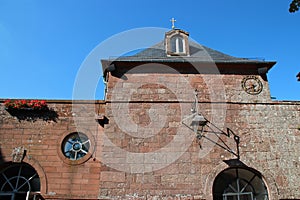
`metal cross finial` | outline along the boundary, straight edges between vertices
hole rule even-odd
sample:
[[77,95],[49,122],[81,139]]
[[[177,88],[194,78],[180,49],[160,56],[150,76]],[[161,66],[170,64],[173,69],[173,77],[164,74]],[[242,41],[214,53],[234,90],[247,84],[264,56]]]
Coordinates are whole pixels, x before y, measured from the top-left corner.
[[177,21],[173,18],[170,20],[172,24],[172,29],[176,28],[175,27],[175,23]]

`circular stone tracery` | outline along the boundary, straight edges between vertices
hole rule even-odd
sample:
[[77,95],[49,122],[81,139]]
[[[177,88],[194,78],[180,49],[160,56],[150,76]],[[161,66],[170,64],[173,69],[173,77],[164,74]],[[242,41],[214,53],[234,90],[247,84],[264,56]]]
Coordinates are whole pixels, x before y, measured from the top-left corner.
[[71,160],[78,160],[82,158],[86,155],[88,154],[91,144],[90,139],[84,134],[79,132],[75,132],[70,134],[63,140],[62,145],[62,151],[65,157],[69,158]]

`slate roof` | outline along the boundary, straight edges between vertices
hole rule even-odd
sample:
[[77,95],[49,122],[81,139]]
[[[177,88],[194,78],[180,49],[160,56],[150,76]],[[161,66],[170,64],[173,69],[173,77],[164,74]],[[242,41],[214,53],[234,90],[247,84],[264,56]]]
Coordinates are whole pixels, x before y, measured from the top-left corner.
[[192,41],[189,41],[190,56],[167,56],[166,52],[165,47],[164,41],[162,41],[157,44],[151,47],[141,51],[134,55],[130,56],[123,56],[113,59],[109,59],[105,61],[114,61],[137,62],[205,62],[226,63],[271,63],[262,60],[256,59],[250,59],[234,57],[215,50],[199,44]]

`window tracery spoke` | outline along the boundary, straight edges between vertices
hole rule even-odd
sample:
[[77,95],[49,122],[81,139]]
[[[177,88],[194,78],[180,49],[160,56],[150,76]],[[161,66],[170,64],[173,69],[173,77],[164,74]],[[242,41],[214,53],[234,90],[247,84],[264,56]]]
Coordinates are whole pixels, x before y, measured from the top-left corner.
[[12,184],[9,179],[8,179],[4,173],[2,173],[2,174],[6,181],[2,186],[1,189],[2,192],[4,188],[4,187],[6,184],[7,183],[8,183],[12,190],[13,192],[14,188]]
[[227,186],[231,188],[233,192],[239,192],[230,184]]
[[21,186],[16,189],[18,191],[24,186],[25,186],[27,183],[30,190],[30,181],[38,174],[35,174],[29,178],[28,179],[24,178],[26,180]]
[[64,151],[64,153],[70,153],[72,151],[70,150],[66,150],[68,151]]
[[68,140],[67,143],[71,144],[72,146],[73,144],[73,142],[72,142]]
[[73,151],[75,152],[74,159],[75,161],[77,158],[77,151]]
[[90,143],[90,140],[89,139],[83,142],[82,141],[82,145],[84,145]]
[[22,169],[22,165],[21,165],[18,172],[18,175],[16,183],[15,188],[17,188],[19,183],[20,178]]
[[[24,192],[31,191],[30,183],[26,181],[28,180],[24,177],[22,176],[20,177],[12,177],[12,179],[17,179],[17,178],[21,179],[21,182],[25,182],[20,186],[16,186],[16,188],[12,191],[17,192]],[[27,184],[27,188],[25,187]]]
[[85,154],[88,154],[88,152],[82,149],[81,152]]
[[251,178],[249,182],[247,182],[245,186],[242,188],[241,192],[243,192],[248,186],[252,186],[250,185],[252,181],[253,181],[256,176],[256,174],[254,174],[252,178]]

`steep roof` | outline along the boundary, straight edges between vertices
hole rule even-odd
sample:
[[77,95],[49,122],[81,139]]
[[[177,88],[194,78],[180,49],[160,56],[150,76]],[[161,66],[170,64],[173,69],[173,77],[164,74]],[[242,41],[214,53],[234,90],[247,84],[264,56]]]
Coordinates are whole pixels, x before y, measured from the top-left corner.
[[189,41],[189,48],[190,56],[171,56],[167,55],[165,47],[166,46],[164,40],[156,44],[133,55],[127,56],[121,56],[117,58],[113,58],[101,60],[102,63],[103,73],[106,74],[106,72],[111,70],[110,68],[112,63],[117,62],[131,62],[164,63],[207,63],[205,62],[220,64],[257,64],[261,66],[266,66],[267,68],[266,72],[277,62],[271,61],[266,61],[258,59],[252,59],[242,58],[231,56],[199,44],[190,40]]
[[111,61],[119,61],[142,62],[205,62],[226,63],[265,63],[267,61],[242,58],[231,56],[215,50],[199,44],[189,40],[190,56],[167,56],[166,52],[165,47],[164,41],[162,41],[157,44],[151,47],[141,51],[134,55],[130,56],[122,56],[115,59],[108,59]]

